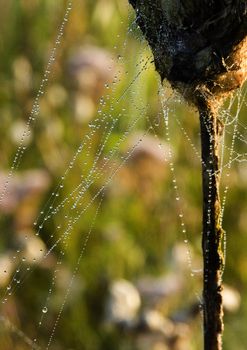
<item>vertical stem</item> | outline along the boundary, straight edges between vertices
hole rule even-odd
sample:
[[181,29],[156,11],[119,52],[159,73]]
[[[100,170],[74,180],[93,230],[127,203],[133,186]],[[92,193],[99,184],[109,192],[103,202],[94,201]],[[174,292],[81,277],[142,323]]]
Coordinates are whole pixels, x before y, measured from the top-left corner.
[[222,296],[222,285],[221,276],[223,264],[222,242],[223,236],[223,231],[220,222],[220,214],[221,210],[219,192],[219,142],[222,131],[222,125],[217,118],[216,113],[210,105],[209,101],[202,99],[199,103],[200,122],[201,134],[201,150],[203,163],[202,168],[203,204],[203,230],[202,243],[204,267],[203,301],[204,325],[204,350],[222,350],[223,315]]

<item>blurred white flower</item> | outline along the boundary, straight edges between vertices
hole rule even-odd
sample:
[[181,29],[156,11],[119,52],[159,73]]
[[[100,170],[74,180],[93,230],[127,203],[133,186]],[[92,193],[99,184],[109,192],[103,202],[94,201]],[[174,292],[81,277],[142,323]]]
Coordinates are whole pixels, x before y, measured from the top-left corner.
[[115,323],[124,322],[129,322],[135,319],[140,308],[141,304],[141,300],[138,291],[133,284],[125,280],[121,279],[121,280],[114,281],[110,287],[110,293],[109,298],[107,304],[107,319],[111,322]]

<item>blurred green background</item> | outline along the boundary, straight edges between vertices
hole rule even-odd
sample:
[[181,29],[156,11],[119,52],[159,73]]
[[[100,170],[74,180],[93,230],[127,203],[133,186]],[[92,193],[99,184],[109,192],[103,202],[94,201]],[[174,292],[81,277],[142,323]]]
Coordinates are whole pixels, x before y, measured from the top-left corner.
[[[176,96],[171,100],[169,87],[165,92],[165,100],[169,100],[170,146],[167,141],[158,93],[159,81],[153,67],[151,55],[134,23],[134,16],[126,1],[114,0],[75,0],[73,4],[61,43],[56,49],[56,58],[43,92],[39,97],[39,112],[22,144],[26,149],[14,170],[1,203],[0,268],[1,305],[0,322],[0,342],[3,350],[21,350],[33,348],[100,350],[121,349],[186,350],[202,348],[202,320],[199,304],[202,285],[201,238],[201,191],[199,126],[196,112]],[[0,0],[0,52],[1,56],[0,95],[0,186],[4,188],[38,91],[66,9],[66,1],[40,0]],[[232,159],[242,160],[233,162],[230,169],[225,165],[222,180],[222,191],[229,185],[224,216],[224,227],[227,233],[227,256],[224,276],[225,288],[225,318],[224,349],[246,349],[247,291],[247,220],[246,126],[246,106],[242,92],[242,105]],[[235,121],[226,128],[224,163],[228,163]],[[236,113],[239,102],[237,98],[228,115],[222,112],[222,117],[230,122]],[[174,164],[174,178],[169,165]],[[188,236],[183,235],[184,226]]]

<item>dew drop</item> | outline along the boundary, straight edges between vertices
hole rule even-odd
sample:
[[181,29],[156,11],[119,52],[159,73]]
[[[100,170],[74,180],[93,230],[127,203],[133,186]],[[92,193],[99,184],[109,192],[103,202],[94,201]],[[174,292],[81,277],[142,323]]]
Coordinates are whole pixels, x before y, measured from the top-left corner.
[[47,307],[43,307],[42,312],[42,313],[46,314],[48,312],[48,308]]

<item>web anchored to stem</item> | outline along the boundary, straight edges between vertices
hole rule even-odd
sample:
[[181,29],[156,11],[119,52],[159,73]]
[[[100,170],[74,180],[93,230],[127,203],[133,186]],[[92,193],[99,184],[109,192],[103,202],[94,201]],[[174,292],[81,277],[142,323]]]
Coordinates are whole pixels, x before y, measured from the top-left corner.
[[[212,1],[210,3],[202,1],[158,1],[154,3],[150,1],[129,0],[136,12],[137,21],[153,52],[156,68],[162,80],[166,79],[171,83],[172,87],[182,93],[186,100],[195,105],[199,111],[200,119],[201,135],[203,205],[203,233],[202,244],[204,263],[203,308],[204,314],[204,350],[216,350],[222,348],[223,317],[222,294],[222,275],[224,260],[222,249],[224,237],[222,226],[222,211],[219,192],[220,168],[219,158],[220,148],[220,141],[223,131],[223,126],[218,117],[218,109],[225,97],[242,85],[246,78],[247,72],[247,6],[246,1],[236,0],[228,4],[224,2]],[[223,31],[222,27],[223,20],[225,24]]]
[[[4,276],[10,278],[3,286],[1,322],[11,338],[9,342],[11,350],[16,340],[34,349],[49,349],[67,347],[91,349],[93,343],[97,349],[115,339],[115,327],[112,335],[102,311],[105,300],[105,291],[116,278],[136,279],[158,268],[162,271],[174,268],[179,292],[184,295],[193,303],[191,312],[174,315],[170,312],[172,327],[164,326],[166,313],[162,311],[160,332],[171,349],[176,348],[176,320],[185,322],[203,310],[206,349],[218,349],[221,343],[221,333],[223,328],[221,287],[226,251],[226,235],[222,228],[225,216],[231,164],[246,162],[246,126],[238,119],[246,91],[232,96],[227,107],[218,109],[224,96],[215,95],[224,84],[219,78],[214,87],[207,81],[198,83],[198,70],[192,77],[193,89],[188,81],[188,60],[186,48],[189,41],[181,27],[183,23],[177,22],[181,31],[172,34],[173,27],[165,28],[161,11],[155,12],[159,8],[147,1],[151,11],[142,15],[144,1],[132,1],[137,10],[137,20],[147,39],[152,32],[152,46],[157,70],[163,70],[163,76],[169,71],[168,77],[175,88],[200,111],[200,134],[197,123],[194,133],[188,125],[181,105],[182,99],[171,92],[170,86],[159,87],[160,107],[155,93],[155,100],[146,101],[157,87],[151,89],[149,70],[153,73],[152,57],[145,47],[133,48],[137,63],[129,55],[129,47],[140,33],[134,21],[130,24],[124,43],[120,43],[121,50],[115,45],[113,51],[116,59],[110,58],[103,67],[113,78],[103,83],[103,93],[96,103],[95,113],[88,122],[75,120],[72,110],[64,116],[61,108],[58,119],[66,133],[72,135],[71,139],[64,138],[60,146],[66,149],[62,163],[62,173],[54,172],[55,186],[38,215],[31,218],[30,227],[21,233],[21,245],[17,241],[8,249],[9,261],[4,261]],[[50,74],[52,66],[60,65],[53,50],[49,64],[27,123],[27,129],[22,138],[0,199],[0,205],[4,203],[16,175],[14,171],[18,169],[24,160],[25,140],[40,110],[50,92],[48,84],[52,84]],[[138,341],[140,328],[147,333],[148,323],[143,327],[146,305],[129,323],[118,319],[115,325],[120,335],[113,347],[117,349],[122,341],[130,349],[128,337],[122,337],[123,324],[133,342]],[[199,187],[194,178],[198,165],[202,165],[203,179],[203,238],[204,270],[199,252],[200,242],[200,216],[194,214],[191,199]],[[78,2],[69,1],[55,45],[57,49],[62,38],[66,22],[75,15]],[[200,47],[202,60],[211,55],[211,49]],[[83,82],[92,76],[85,70],[78,75]],[[220,201],[220,179],[227,181]],[[49,130],[55,115],[55,108],[51,120],[46,117],[45,124]],[[167,51],[171,56],[164,64],[162,55]],[[203,299],[198,285],[202,280],[204,284]],[[215,61],[215,70],[226,64],[224,57],[220,65]],[[56,163],[59,151],[52,155],[52,163]],[[170,19],[175,22],[171,9],[166,9]],[[87,109],[88,100],[84,98],[82,112]],[[169,65],[172,61],[179,66],[177,71]],[[215,72],[209,69],[211,82]],[[95,3],[95,7],[106,3],[100,1]],[[200,138],[202,142],[202,153],[198,145]],[[69,142],[74,142],[69,154]],[[156,283],[149,283],[148,287],[156,287]],[[182,62],[187,72],[181,71]],[[238,112],[232,117],[235,106]],[[131,69],[126,68],[129,59]],[[47,141],[41,140],[42,148]],[[155,18],[156,32],[152,22]],[[64,121],[69,116],[69,125]],[[135,228],[131,221],[138,222]],[[56,138],[53,131],[50,138]],[[159,182],[152,181],[157,176]],[[196,299],[191,291],[196,291]],[[182,309],[186,305],[182,299]],[[125,246],[125,240],[131,244]],[[186,282],[180,285],[180,279]]]

